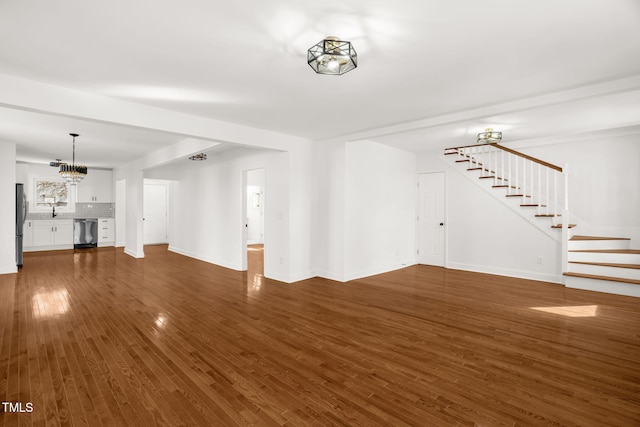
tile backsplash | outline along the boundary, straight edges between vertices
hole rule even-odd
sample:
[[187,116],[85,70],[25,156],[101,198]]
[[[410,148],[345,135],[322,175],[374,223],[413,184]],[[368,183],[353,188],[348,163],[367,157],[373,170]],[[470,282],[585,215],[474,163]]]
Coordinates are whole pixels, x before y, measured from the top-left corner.
[[[95,202],[91,203],[76,203],[76,212],[56,212],[56,219],[90,218],[113,218],[115,215],[115,203],[102,203]],[[47,220],[52,219],[52,212],[28,212],[27,219],[32,220]]]

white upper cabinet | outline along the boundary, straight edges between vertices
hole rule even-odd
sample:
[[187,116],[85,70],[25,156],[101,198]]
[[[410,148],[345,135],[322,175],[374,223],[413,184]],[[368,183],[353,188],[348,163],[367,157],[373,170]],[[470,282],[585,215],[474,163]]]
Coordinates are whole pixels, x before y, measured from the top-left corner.
[[84,203],[98,202],[105,203],[109,203],[113,202],[113,194],[112,171],[110,170],[93,169],[89,168],[87,175],[82,181],[77,184],[77,202]]

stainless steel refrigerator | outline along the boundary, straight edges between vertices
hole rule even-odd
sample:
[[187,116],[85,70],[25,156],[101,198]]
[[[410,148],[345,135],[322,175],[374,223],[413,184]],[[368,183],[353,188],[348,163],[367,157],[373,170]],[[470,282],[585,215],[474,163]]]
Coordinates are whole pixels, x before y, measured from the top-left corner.
[[16,251],[16,263],[18,267],[22,267],[23,263],[23,233],[27,210],[26,196],[24,190],[24,184],[18,183],[16,185],[16,245],[15,243]]

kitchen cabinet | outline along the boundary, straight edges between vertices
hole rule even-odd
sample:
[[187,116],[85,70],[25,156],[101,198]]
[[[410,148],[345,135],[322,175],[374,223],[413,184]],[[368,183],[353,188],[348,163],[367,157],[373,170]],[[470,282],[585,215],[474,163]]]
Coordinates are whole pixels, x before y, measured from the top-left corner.
[[98,221],[98,246],[113,246],[115,243],[115,222],[113,218],[99,218]]
[[90,203],[94,202],[107,203],[113,203],[113,176],[111,170],[89,169],[86,177],[76,185],[76,201],[80,203]]
[[33,235],[32,248],[36,248],[36,250],[53,249],[69,249],[73,248],[73,220],[33,220]]
[[33,221],[31,220],[26,220],[23,227],[23,249],[28,249],[32,247],[33,245]]

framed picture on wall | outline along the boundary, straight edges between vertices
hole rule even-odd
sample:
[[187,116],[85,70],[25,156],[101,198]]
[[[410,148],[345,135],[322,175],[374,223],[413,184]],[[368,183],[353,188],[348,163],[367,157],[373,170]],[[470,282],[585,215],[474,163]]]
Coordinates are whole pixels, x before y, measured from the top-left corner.
[[71,201],[69,184],[65,181],[61,179],[43,178],[36,178],[34,182],[34,206],[36,210],[48,210],[53,207],[57,209],[66,210],[70,207]]

